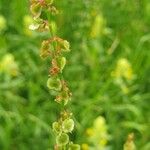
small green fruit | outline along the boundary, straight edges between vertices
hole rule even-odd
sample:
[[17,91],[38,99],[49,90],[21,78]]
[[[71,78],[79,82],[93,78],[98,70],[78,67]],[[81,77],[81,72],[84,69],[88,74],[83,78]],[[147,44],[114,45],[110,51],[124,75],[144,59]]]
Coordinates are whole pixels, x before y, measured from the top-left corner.
[[68,41],[66,40],[65,39],[62,43],[62,50],[65,52],[69,52],[70,50],[70,45]]
[[42,9],[39,3],[35,4],[32,4],[30,8],[31,12],[34,16],[35,19],[39,18],[40,14],[41,16]]
[[65,106],[67,104],[70,99],[71,101],[71,98],[68,93],[67,91],[63,91],[61,94],[62,99],[64,103]]
[[66,64],[66,58],[64,57],[62,57],[60,61],[60,65],[61,73],[64,68]]
[[67,134],[63,133],[62,134],[57,136],[56,139],[56,143],[59,145],[57,146],[61,146],[66,145],[69,141],[69,136]]
[[61,128],[58,122],[54,122],[52,125],[52,127],[55,133],[60,133],[61,132]]
[[41,49],[46,49],[46,50],[50,48],[49,42],[45,40],[45,41],[42,42]]
[[64,121],[62,125],[63,129],[63,130],[65,133],[72,132],[74,128],[74,123],[73,119],[68,119],[64,120]]
[[60,91],[62,87],[62,86],[61,82],[59,78],[57,78],[51,77],[53,78],[49,78],[47,82],[47,87],[51,90]]
[[44,58],[45,58],[50,55],[50,51],[48,50],[50,50],[50,46],[48,41],[43,41],[41,45],[40,54],[41,57]]

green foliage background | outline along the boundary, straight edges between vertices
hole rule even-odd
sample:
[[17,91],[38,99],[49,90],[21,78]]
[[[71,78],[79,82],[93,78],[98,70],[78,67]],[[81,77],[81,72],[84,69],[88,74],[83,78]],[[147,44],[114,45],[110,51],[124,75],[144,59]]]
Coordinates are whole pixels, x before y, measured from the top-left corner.
[[[95,118],[101,115],[105,118],[108,126],[108,132],[111,138],[108,142],[109,149],[114,150],[121,150],[128,134],[131,132],[135,132],[135,142],[138,150],[150,150],[150,86],[150,22],[150,1],[148,0],[65,0],[54,0],[61,13],[52,19],[57,25],[57,35],[68,40],[71,44],[71,48],[72,52],[66,57],[69,59],[64,75],[68,81],[73,93],[73,98],[70,107],[74,114],[76,122],[76,129],[72,137],[78,144],[87,143],[88,139],[85,133],[87,128],[91,127]],[[19,66],[19,70],[20,74],[15,78],[5,74],[0,74],[0,150],[34,150],[53,149],[54,137],[50,128],[51,124],[55,121],[58,116],[60,109],[51,96],[46,86],[49,65],[49,61],[43,61],[39,56],[39,49],[41,42],[47,35],[44,33],[34,33],[30,37],[24,33],[24,26],[23,19],[25,15],[30,15],[29,10],[29,4],[28,0],[0,0],[0,14],[4,16],[7,21],[7,28],[0,33],[0,60],[8,53],[13,54],[16,62]],[[125,94],[115,82],[110,73],[115,69],[118,58],[127,58],[131,64],[135,78],[129,86],[129,93]],[[106,25],[108,32],[107,34],[100,34],[93,38],[90,35],[95,17],[93,14],[102,14],[106,21]],[[108,53],[112,44],[117,38],[118,44],[112,53]]]

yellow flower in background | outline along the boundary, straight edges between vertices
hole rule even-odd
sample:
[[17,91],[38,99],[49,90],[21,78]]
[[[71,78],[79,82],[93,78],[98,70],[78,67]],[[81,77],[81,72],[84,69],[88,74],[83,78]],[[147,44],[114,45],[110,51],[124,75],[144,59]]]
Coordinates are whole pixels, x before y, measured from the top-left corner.
[[131,65],[129,61],[125,58],[120,58],[117,62],[116,68],[114,70],[111,75],[114,77],[115,81],[116,84],[120,86],[121,89],[124,94],[128,94],[129,92],[128,84],[131,83],[126,81],[132,81],[134,77],[133,70]]
[[107,135],[107,127],[106,122],[104,117],[100,116],[99,117],[95,119],[93,126],[93,129],[95,133],[98,132],[102,135],[105,135],[103,136]]
[[102,139],[99,141],[99,145],[104,146],[107,144],[108,140],[107,141],[104,137],[104,139]]
[[134,143],[134,134],[132,133],[131,132],[128,136],[123,148],[123,150],[136,150],[136,147]]
[[101,131],[106,130],[106,125],[104,124],[106,124],[105,120],[106,119],[101,116],[99,116],[99,117],[95,119],[94,124],[94,129],[99,130],[103,130]]
[[1,59],[0,64],[0,73],[6,73],[7,74],[15,77],[16,76],[20,73],[19,72],[18,66],[14,59],[14,56],[11,54],[7,54]]
[[29,28],[30,25],[33,24],[34,20],[33,19],[30,15],[25,15],[23,19],[24,30],[24,34],[28,36],[32,36],[32,32],[33,33]]
[[133,71],[130,63],[126,58],[122,58],[118,60],[117,63],[116,69],[112,72],[112,76],[116,77],[117,78],[122,78],[122,77],[126,79],[126,80],[130,80],[133,79]]
[[86,131],[86,133],[88,136],[92,136],[94,133],[94,132],[92,128],[88,128]]
[[96,15],[92,26],[91,29],[90,35],[93,39],[94,38],[101,36],[105,31],[106,24],[106,20],[104,18],[101,14],[97,14],[99,15]]
[[81,145],[81,149],[84,150],[89,150],[89,145],[85,143]]
[[100,147],[101,147],[105,146],[108,140],[107,126],[106,123],[105,118],[101,116],[99,116],[99,117],[95,119],[93,126],[94,133],[93,138],[97,143]]
[[96,118],[94,122],[92,127],[87,129],[86,133],[89,138],[89,141],[93,144],[95,148],[98,148],[98,150],[104,149],[106,146],[109,139],[109,135],[108,135],[106,122],[104,117],[100,116]]
[[128,85],[122,84],[120,86],[122,90],[122,91],[124,94],[128,94],[129,92],[129,88],[126,86]]
[[5,16],[4,18],[1,14],[0,17],[0,32],[6,29],[7,27],[7,22],[5,18]]

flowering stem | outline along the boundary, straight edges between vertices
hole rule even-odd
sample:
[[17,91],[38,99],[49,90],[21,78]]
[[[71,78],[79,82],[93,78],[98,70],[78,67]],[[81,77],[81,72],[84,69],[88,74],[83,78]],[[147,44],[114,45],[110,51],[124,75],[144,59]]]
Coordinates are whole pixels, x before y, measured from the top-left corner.
[[[56,139],[55,150],[80,150],[80,146],[77,144],[72,144],[74,143],[70,140],[69,133],[73,132],[74,126],[74,121],[72,118],[72,112],[68,112],[68,103],[71,99],[72,95],[66,81],[64,80],[63,75],[63,70],[66,64],[66,59],[64,55],[65,53],[70,52],[70,46],[69,42],[61,38],[56,36],[53,31],[53,27],[50,25],[51,19],[50,20],[50,15],[55,15],[59,12],[58,11],[53,4],[53,0],[31,0],[31,6],[30,8],[36,24],[36,26],[32,25],[33,28],[39,31],[49,31],[50,35],[48,39],[43,41],[41,45],[40,54],[41,57],[44,58],[50,57],[51,59],[51,65],[49,71],[48,77],[47,86],[52,93],[53,91],[55,98],[55,102],[56,102],[61,105],[62,110],[60,113],[60,117],[57,121],[52,123],[53,130],[56,135]],[[43,13],[43,12],[47,14],[47,20],[43,19],[41,14]]]

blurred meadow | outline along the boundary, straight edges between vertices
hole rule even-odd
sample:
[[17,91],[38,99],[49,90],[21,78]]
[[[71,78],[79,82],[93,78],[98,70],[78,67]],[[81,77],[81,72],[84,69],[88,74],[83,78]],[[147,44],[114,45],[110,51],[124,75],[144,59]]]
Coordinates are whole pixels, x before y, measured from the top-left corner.
[[[68,61],[67,67],[65,68],[64,75],[68,82],[73,94],[73,98],[70,104],[70,110],[73,111],[76,124],[75,130],[72,135],[75,142],[80,144],[83,150],[123,150],[123,146],[129,134],[134,133],[134,140],[137,150],[150,150],[150,53],[150,0],[55,0],[55,3],[60,13],[51,20],[54,29],[56,34],[70,42],[71,46],[71,53],[67,55]],[[60,107],[58,107],[46,86],[49,64],[49,60],[42,60],[39,56],[39,49],[42,40],[48,36],[47,33],[39,33],[29,30],[29,26],[33,21],[29,9],[29,0],[0,0],[0,150],[53,150],[54,138],[51,128],[51,124],[55,121],[58,116]]]

